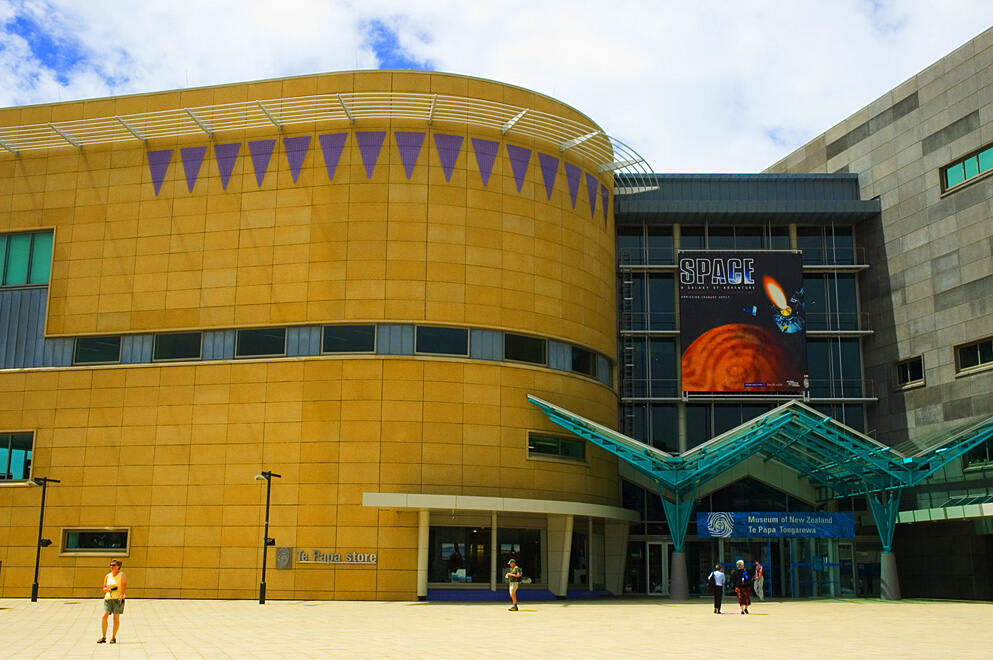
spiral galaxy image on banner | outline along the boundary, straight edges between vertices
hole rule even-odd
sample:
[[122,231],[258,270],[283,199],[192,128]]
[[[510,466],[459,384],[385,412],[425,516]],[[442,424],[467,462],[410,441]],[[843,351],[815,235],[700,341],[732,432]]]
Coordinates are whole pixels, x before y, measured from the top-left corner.
[[686,392],[763,392],[802,393],[806,371],[805,316],[801,253],[789,251],[680,251],[678,255],[682,390]]

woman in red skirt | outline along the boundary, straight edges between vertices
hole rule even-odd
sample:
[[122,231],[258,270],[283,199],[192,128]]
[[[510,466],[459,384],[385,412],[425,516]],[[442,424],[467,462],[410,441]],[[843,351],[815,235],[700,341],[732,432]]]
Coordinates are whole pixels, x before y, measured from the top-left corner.
[[752,577],[745,569],[744,561],[740,559],[736,563],[736,569],[732,572],[731,581],[736,593],[740,609],[742,614],[748,614],[748,607],[750,604],[750,597],[752,586]]

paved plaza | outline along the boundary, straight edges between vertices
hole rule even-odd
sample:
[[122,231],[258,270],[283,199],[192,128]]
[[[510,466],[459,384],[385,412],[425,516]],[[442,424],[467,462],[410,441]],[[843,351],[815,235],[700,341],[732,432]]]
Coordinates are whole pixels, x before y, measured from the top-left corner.
[[739,615],[732,598],[719,618],[706,600],[684,603],[649,599],[621,599],[524,603],[520,612],[511,612],[501,603],[464,603],[272,601],[263,606],[251,601],[130,599],[116,645],[98,644],[101,601],[68,599],[0,599],[0,656],[7,658],[478,658],[536,657],[541,658],[812,658],[990,658],[993,654],[993,603],[927,601],[828,600],[754,603],[749,616]]

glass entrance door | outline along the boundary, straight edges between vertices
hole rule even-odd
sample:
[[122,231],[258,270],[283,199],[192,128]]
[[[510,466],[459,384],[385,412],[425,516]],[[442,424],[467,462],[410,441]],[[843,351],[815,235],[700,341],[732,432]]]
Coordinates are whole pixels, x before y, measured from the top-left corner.
[[649,542],[647,546],[646,561],[647,561],[648,589],[648,595],[669,595],[669,543],[661,542]]
[[840,595],[843,597],[852,597],[856,596],[856,579],[854,557],[854,548],[851,542],[843,542],[839,544],[839,579]]

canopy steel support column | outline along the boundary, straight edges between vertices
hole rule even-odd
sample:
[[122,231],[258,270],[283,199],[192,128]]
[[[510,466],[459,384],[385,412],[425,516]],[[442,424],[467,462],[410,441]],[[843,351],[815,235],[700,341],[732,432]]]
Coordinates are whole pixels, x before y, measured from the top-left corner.
[[662,485],[658,484],[659,493],[673,542],[674,549],[670,574],[670,597],[674,600],[685,600],[689,598],[687,570],[684,548],[686,534],[695,498],[696,486],[694,485],[687,489],[674,489],[674,501],[670,501],[665,497]]
[[892,490],[868,495],[867,497],[880,537],[883,549],[880,560],[881,564],[881,600],[900,600],[901,596],[895,556],[892,550],[893,537],[898,518],[900,499],[902,488],[897,488]]

